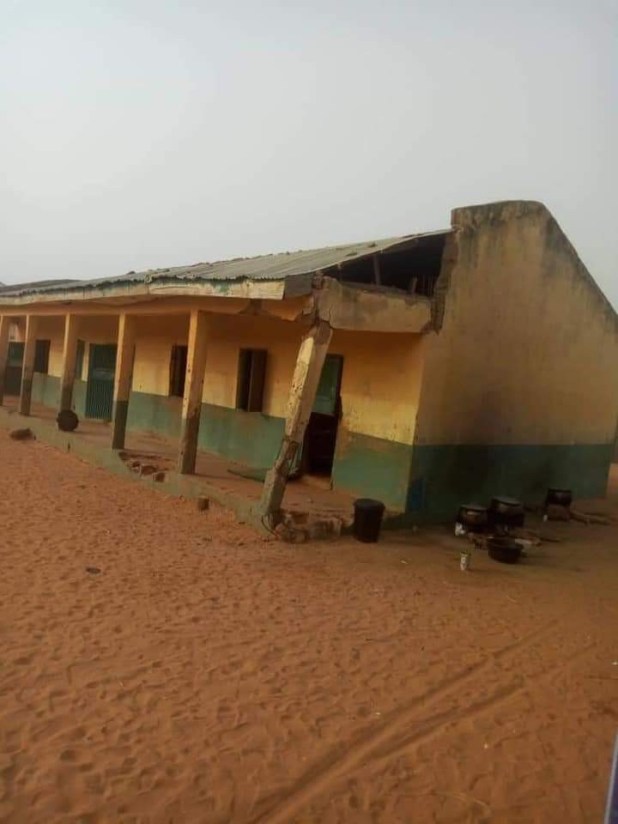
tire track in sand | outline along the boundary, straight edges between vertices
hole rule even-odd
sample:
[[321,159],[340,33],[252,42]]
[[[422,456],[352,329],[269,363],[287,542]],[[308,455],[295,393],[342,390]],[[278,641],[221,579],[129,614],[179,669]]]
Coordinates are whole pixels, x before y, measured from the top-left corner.
[[[435,712],[421,721],[417,720],[417,710],[422,707],[429,709],[488,669],[516,654],[521,649],[550,634],[557,622],[553,621],[488,655],[481,661],[466,668],[443,682],[435,689],[392,711],[378,730],[371,730],[361,733],[343,749],[336,748],[307,770],[284,795],[264,799],[257,805],[261,808],[250,820],[250,824],[288,824],[294,815],[305,806],[320,792],[365,761],[390,757],[413,744],[417,745],[430,738],[447,723],[455,723],[478,715],[509,699],[524,687],[524,678],[518,677],[507,686],[497,689],[489,695],[455,711],[451,708]],[[414,732],[407,732],[410,724],[414,725]]]

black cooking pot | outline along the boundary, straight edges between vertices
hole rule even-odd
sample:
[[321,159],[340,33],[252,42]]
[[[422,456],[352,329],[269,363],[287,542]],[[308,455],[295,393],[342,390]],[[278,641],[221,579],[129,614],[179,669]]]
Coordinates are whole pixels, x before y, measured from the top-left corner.
[[482,532],[488,524],[488,512],[486,507],[476,504],[465,504],[459,507],[457,522],[463,524],[469,532]]
[[64,432],[71,432],[78,428],[79,420],[77,415],[70,409],[63,409],[58,412],[56,419],[58,429]]
[[572,490],[560,488],[548,488],[546,496],[546,505],[560,506],[567,508],[571,505],[573,499]]
[[507,497],[497,496],[492,498],[489,510],[489,520],[492,526],[509,527],[521,527],[524,525],[525,513],[523,504],[518,500]]
[[521,556],[522,550],[521,545],[509,538],[499,538],[493,537],[488,539],[487,543],[488,547],[488,553],[491,558],[497,561],[504,563],[513,564],[518,562]]

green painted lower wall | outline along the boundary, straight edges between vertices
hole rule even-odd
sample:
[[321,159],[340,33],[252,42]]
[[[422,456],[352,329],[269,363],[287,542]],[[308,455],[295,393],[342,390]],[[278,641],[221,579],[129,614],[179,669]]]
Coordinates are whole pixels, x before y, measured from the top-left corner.
[[[439,522],[451,520],[462,503],[473,501],[487,504],[493,495],[510,495],[530,504],[541,503],[549,486],[568,487],[580,498],[605,496],[609,468],[614,451],[614,443],[587,445],[408,445],[341,430],[339,434],[333,472],[333,487],[361,497],[374,497],[384,502],[389,509],[407,513],[411,519]],[[284,433],[284,419],[203,403],[200,424],[199,447],[253,468],[269,468],[275,459]],[[127,428],[134,430],[153,431],[172,438],[180,437],[182,399],[131,392]],[[55,408],[59,405],[60,378],[34,373],[33,401]],[[85,414],[86,381],[75,381],[73,406],[80,419]]]
[[613,452],[613,443],[586,445],[415,445],[413,453],[411,479],[406,509],[424,519],[435,521],[451,520],[462,503],[475,502],[487,504],[494,495],[511,495],[529,505],[543,502],[548,486],[571,488],[578,498],[603,497],[606,493],[608,474]]
[[360,497],[372,497],[380,500],[389,508],[400,511],[405,509],[407,499],[413,446],[346,431],[340,430],[338,438],[333,474],[333,486],[344,491],[349,491]]
[[[412,446],[342,431],[339,436],[333,471],[333,487],[360,496],[375,497],[383,501],[389,508],[401,511],[405,509],[408,492]],[[284,434],[284,419],[208,404],[202,404],[198,447],[247,466],[264,470],[273,465]],[[137,392],[132,392],[130,396],[127,426],[128,430],[156,432],[174,439],[179,438],[181,429],[182,399]],[[36,374],[33,386],[33,401],[57,408],[60,392],[60,378]],[[81,419],[85,414],[86,381],[74,381],[73,408]]]
[[[333,474],[333,487],[362,496],[379,497],[388,507],[402,511],[406,504],[410,474],[411,446],[351,433],[342,433],[339,439]],[[210,404],[202,404],[198,447],[252,468],[266,469],[273,465],[284,434],[284,419]],[[132,430],[155,431],[169,437],[179,438],[181,425],[181,399],[131,392],[127,427]]]
[[21,381],[22,371],[21,367],[17,367],[8,365],[6,368],[5,379],[4,394],[7,396],[19,396],[21,387]]
[[[251,467],[265,468],[272,465],[280,444],[284,427],[284,419],[203,403],[201,412],[198,444],[200,448],[228,458]],[[182,414],[182,399],[136,392],[131,392],[127,427],[132,430],[153,431],[175,439],[180,438]]]
[[[271,466],[279,449],[284,431],[284,419],[207,404],[203,404],[200,422],[199,447],[252,467],[267,468]],[[127,425],[130,430],[156,432],[171,438],[180,438],[183,399],[131,391]],[[60,378],[35,373],[33,385],[33,401],[52,407],[58,407],[60,392]],[[86,382],[75,380],[73,396],[73,408],[81,419],[85,414]]]
[[[60,396],[60,377],[38,373],[34,373],[32,391],[32,403],[39,404],[55,409],[59,408]],[[74,384],[73,398],[73,402],[72,406],[79,418],[84,418],[85,408],[86,381],[76,380]]]
[[34,373],[33,377],[32,392],[32,402],[36,404],[40,404],[54,408],[58,408],[60,399],[60,378],[55,376],[39,373]]
[[284,419],[257,413],[249,412],[203,403],[201,413],[199,439],[199,448],[210,451],[255,468],[266,468],[272,465],[277,454],[284,434]]
[[182,399],[178,397],[169,397],[137,392],[131,392],[129,404],[127,427],[134,430],[151,431],[173,438],[179,438],[181,429],[182,405]]
[[75,412],[80,419],[85,417],[85,410],[86,394],[87,382],[82,380],[75,380],[73,391],[73,408]]

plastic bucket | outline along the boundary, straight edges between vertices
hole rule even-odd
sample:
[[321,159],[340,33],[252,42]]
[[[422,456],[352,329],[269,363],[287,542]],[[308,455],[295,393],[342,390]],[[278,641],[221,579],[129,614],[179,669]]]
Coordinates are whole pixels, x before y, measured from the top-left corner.
[[361,542],[370,543],[374,543],[378,541],[380,534],[385,507],[383,503],[379,501],[371,499],[359,499],[354,502],[354,525],[353,529],[355,538]]

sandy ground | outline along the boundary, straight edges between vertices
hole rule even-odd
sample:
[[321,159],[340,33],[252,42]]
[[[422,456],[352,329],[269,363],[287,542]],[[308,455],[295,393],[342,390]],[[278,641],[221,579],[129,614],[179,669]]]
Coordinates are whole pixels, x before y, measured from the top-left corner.
[[445,531],[390,537],[372,548],[349,541],[292,547],[262,539],[220,510],[200,514],[194,505],[111,476],[38,443],[15,443],[0,432],[0,821],[21,824],[61,822],[235,822],[389,822],[561,822],[600,822],[604,805],[613,740],[618,724],[618,526],[551,525],[564,542],[543,545],[524,565],[506,568],[477,552],[470,573],[459,572],[456,540]]

